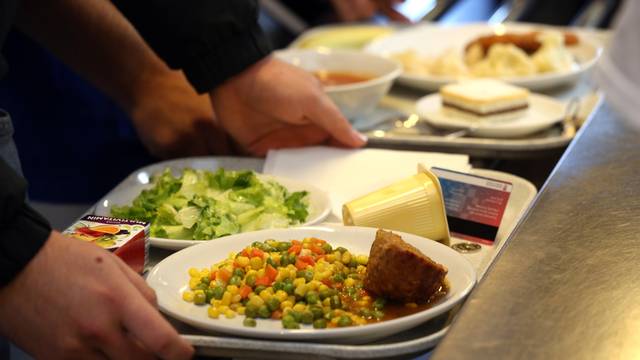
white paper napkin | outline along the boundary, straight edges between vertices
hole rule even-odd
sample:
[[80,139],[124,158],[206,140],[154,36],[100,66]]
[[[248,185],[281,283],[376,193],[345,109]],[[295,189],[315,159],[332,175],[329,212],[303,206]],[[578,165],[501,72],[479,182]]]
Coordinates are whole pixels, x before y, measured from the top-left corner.
[[401,179],[417,173],[417,165],[421,163],[429,167],[435,166],[463,172],[468,172],[471,168],[468,155],[374,149],[347,150],[330,147],[309,147],[298,149],[272,150],[268,153],[264,169],[264,173],[290,178],[309,183],[327,192],[331,198],[333,214],[337,219],[341,219],[341,208],[344,203]]

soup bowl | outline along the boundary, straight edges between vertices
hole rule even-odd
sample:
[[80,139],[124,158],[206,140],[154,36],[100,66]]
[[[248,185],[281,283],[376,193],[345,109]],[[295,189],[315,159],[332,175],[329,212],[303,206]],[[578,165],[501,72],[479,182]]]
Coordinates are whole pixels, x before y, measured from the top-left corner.
[[340,84],[323,84],[324,91],[335,103],[344,115],[352,122],[357,119],[359,123],[373,110],[380,100],[389,90],[393,82],[402,72],[401,65],[397,62],[377,55],[369,54],[353,50],[340,50],[320,48],[316,49],[291,49],[273,52],[275,57],[315,74],[322,81],[328,79]]

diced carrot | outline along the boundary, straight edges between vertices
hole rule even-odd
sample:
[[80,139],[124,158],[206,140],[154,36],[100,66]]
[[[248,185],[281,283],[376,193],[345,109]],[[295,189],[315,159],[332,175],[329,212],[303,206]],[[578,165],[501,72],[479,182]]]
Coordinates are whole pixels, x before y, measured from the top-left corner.
[[326,255],[320,255],[316,257],[316,262],[318,262],[323,259],[325,259]]
[[293,253],[297,255],[298,254],[299,254],[302,249],[302,245],[300,244],[294,244],[288,249],[288,253]]
[[257,286],[261,285],[264,286],[270,286],[272,282],[269,278],[269,277],[265,275],[256,279],[255,284]]
[[265,269],[265,274],[272,282],[275,281],[276,278],[278,274],[278,271],[273,267],[269,264],[268,263]]
[[240,294],[242,299],[243,299],[247,298],[250,293],[252,292],[252,288],[251,287],[247,285],[244,285],[240,288],[239,293]]
[[262,250],[255,248],[253,248],[251,252],[251,257],[260,257],[260,258],[264,257],[264,252]]
[[296,261],[295,266],[298,270],[302,270],[306,269],[307,265],[308,266],[310,265],[306,262],[305,262],[298,258]]
[[280,310],[274,310],[271,316],[272,319],[278,320],[282,318],[282,311]]
[[297,258],[304,262],[312,266],[315,265],[315,261],[313,260],[312,256],[308,255],[302,255],[304,256],[300,256]]
[[326,241],[321,239],[315,238],[311,238],[312,242],[317,245],[321,246],[325,244],[326,242]]
[[246,257],[250,257],[250,256],[249,252],[247,248],[244,248],[241,253],[241,255]]
[[333,283],[331,279],[326,278],[326,279],[321,280],[321,282],[325,285],[329,287],[332,287],[333,285]]
[[320,255],[324,254],[324,250],[319,246],[315,244],[311,244],[309,248],[313,253]]
[[219,279],[225,282],[227,282],[231,277],[231,272],[225,268],[221,268],[217,273],[217,279]]
[[302,245],[302,242],[298,240],[291,240],[292,245]]

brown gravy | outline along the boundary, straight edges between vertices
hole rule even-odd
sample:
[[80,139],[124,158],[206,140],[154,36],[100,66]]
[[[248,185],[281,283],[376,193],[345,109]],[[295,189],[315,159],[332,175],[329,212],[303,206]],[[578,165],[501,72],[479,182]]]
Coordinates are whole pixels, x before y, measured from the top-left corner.
[[312,73],[321,83],[324,86],[339,85],[348,84],[367,81],[374,77],[368,75],[345,72],[331,72],[322,70],[320,71],[316,71]]

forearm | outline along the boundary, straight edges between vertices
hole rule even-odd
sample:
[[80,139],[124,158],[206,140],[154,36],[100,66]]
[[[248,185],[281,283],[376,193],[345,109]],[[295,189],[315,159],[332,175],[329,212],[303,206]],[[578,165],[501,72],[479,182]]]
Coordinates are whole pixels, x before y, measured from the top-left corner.
[[170,73],[170,69],[151,49],[124,16],[107,0],[22,0],[18,14],[17,23],[21,29],[50,50],[64,62],[111,97],[127,112],[135,108],[139,95],[144,93],[144,88],[157,77]]
[[153,0],[142,1],[136,0],[114,0],[118,7],[140,32],[153,49],[173,68],[182,69],[193,86],[200,92],[207,92],[257,62],[268,54],[270,50],[268,43],[257,22],[258,8],[256,0],[187,0],[183,1]]
[[25,203],[26,187],[26,181],[18,175],[0,158],[0,287],[4,286],[16,276],[37,253],[48,237],[51,230],[47,221],[38,214]]

